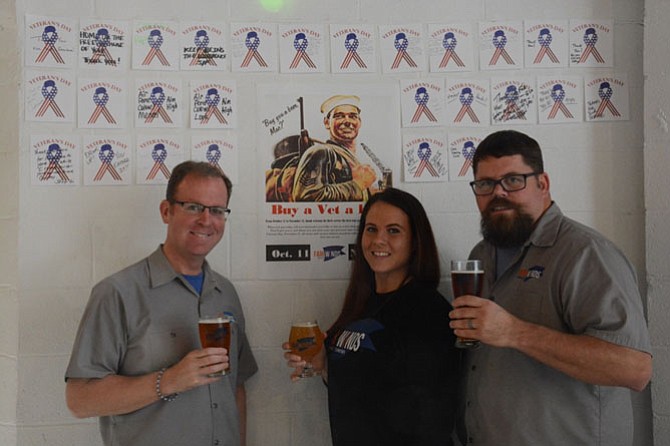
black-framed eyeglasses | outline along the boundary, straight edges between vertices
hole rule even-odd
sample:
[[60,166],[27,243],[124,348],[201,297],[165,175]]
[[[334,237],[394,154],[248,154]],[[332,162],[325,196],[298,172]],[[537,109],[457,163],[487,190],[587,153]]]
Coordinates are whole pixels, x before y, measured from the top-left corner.
[[507,192],[513,192],[523,190],[526,186],[528,177],[539,175],[537,172],[532,172],[525,174],[513,174],[507,175],[497,180],[485,179],[473,181],[469,183],[475,195],[483,196],[492,194],[495,188],[498,184]]
[[209,210],[210,215],[214,217],[219,218],[227,219],[231,211],[230,209],[222,206],[207,206],[199,203],[193,202],[187,202],[175,200],[172,200],[172,204],[173,203],[180,205],[185,212],[192,215],[201,215],[205,210]]

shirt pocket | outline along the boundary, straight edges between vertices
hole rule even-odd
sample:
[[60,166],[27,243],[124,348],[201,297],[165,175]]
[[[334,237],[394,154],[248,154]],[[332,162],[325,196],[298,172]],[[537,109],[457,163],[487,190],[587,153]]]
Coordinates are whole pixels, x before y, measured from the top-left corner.
[[153,370],[158,370],[164,367],[169,367],[177,363],[188,353],[193,350],[200,348],[200,343],[197,332],[197,326],[193,327],[181,326],[182,327],[164,328],[149,331],[147,334],[148,341],[146,354],[150,361]]

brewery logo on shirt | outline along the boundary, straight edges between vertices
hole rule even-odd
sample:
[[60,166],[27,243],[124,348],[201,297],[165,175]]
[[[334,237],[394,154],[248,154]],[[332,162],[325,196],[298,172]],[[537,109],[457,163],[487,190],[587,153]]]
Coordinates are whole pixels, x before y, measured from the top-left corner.
[[343,329],[338,332],[331,338],[329,348],[332,354],[336,356],[343,357],[349,352],[356,352],[362,349],[373,351],[378,351],[369,335],[384,328],[380,322],[374,319],[362,319],[354,322],[348,325]]
[[545,267],[541,266],[534,266],[527,269],[523,268],[519,270],[517,277],[525,282],[531,279],[539,279],[542,277]]

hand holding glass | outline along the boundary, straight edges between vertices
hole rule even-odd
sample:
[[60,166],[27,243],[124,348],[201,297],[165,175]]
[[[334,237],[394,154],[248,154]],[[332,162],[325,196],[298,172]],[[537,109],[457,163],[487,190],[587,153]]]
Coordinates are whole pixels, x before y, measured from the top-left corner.
[[289,342],[292,354],[299,356],[306,362],[302,372],[299,376],[303,378],[315,376],[315,371],[312,364],[312,360],[321,351],[323,340],[323,335],[319,328],[316,320],[294,322],[292,325],[289,338]]
[[[215,347],[224,348],[230,353],[231,333],[231,323],[230,318],[223,316],[201,316],[199,320],[199,332],[201,344],[203,348]],[[229,364],[228,367],[220,372],[208,374],[207,377],[216,377],[223,376],[229,373]]]
[[[454,298],[465,295],[481,296],[484,277],[484,272],[481,260],[451,260],[451,270],[452,286]],[[474,348],[479,345],[479,341],[472,339],[461,338],[459,337],[456,342],[456,347],[461,348]]]

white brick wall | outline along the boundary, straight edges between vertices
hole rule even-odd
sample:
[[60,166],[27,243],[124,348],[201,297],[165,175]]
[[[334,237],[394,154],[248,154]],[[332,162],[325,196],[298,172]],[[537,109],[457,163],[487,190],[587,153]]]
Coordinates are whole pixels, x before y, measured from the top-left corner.
[[657,57],[667,54],[666,42],[670,36],[664,20],[670,16],[670,4],[661,0],[647,0],[645,4],[645,30],[644,37],[645,51],[644,66],[645,82],[644,133],[645,147],[644,154],[646,225],[646,262],[648,286],[648,314],[654,354],[654,373],[652,391],[654,445],[670,444],[670,380],[668,372],[670,365],[670,324],[667,317],[670,312],[670,270],[668,263],[670,248],[670,196],[667,192],[670,188],[669,170],[670,166],[670,137],[668,125],[670,110],[670,93],[666,87],[668,83],[668,57]]
[[[346,0],[330,1],[286,0],[283,10],[268,13],[254,1],[198,0],[163,0],[159,9],[155,0],[74,0],[60,3],[49,0],[20,0],[0,3],[0,63],[0,133],[0,183],[3,196],[0,209],[0,395],[0,445],[94,446],[100,443],[95,420],[78,421],[71,417],[65,408],[63,375],[75,330],[92,285],[103,277],[144,256],[164,238],[164,228],[158,216],[158,204],[164,188],[143,186],[51,188],[30,186],[28,136],[39,126],[22,120],[22,100],[15,90],[21,64],[22,25],[24,13],[78,17],[100,17],[129,20],[142,18],[191,19],[218,19],[227,23],[243,21],[377,24],[560,18],[612,18],[615,23],[615,65],[629,74],[632,118],[629,122],[519,127],[535,136],[544,147],[555,199],[569,215],[599,229],[616,242],[632,260],[643,280],[645,276],[645,251],[650,283],[650,304],[656,359],[654,406],[656,445],[670,443],[668,391],[667,372],[670,368],[667,346],[666,290],[670,289],[667,254],[669,204],[667,191],[668,135],[656,116],[664,108],[667,58],[650,54],[667,54],[663,45],[668,33],[658,17],[668,17],[666,1],[650,0],[655,12],[646,31],[649,77],[645,100],[654,105],[643,107],[642,50],[642,3],[623,0],[511,1],[487,0]],[[209,257],[213,266],[236,283],[248,320],[249,337],[262,370],[249,383],[249,446],[329,445],[325,387],[317,380],[291,384],[279,345],[287,336],[287,322],[304,311],[317,316],[325,327],[337,315],[346,283],[342,281],[266,281],[258,279],[257,213],[258,179],[250,173],[258,163],[254,137],[256,112],[251,106],[239,115],[241,181],[235,188],[231,205],[236,210],[221,244]],[[402,185],[423,200],[433,221],[444,267],[448,258],[465,255],[477,239],[478,218],[472,196],[463,183]],[[254,101],[256,83],[287,79],[281,74],[238,75],[228,72],[223,75],[237,80],[238,96]],[[651,414],[645,393],[637,398],[638,412],[636,446],[651,446]],[[331,74],[289,76],[292,82],[332,80]],[[645,207],[646,203],[648,236],[645,247]],[[363,77],[367,81],[383,77],[379,74]],[[647,143],[644,164],[642,157],[644,139]],[[64,131],[55,124],[52,131]]]

